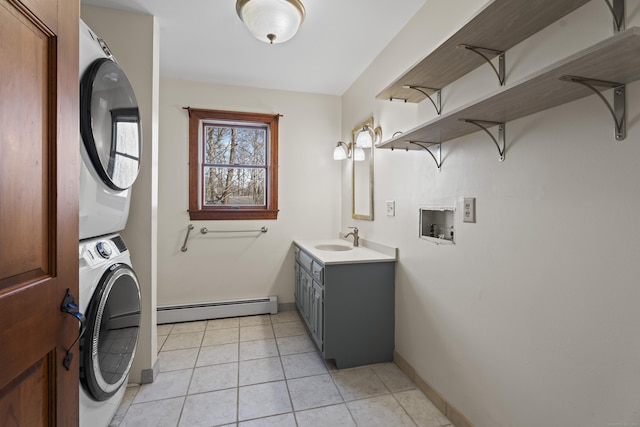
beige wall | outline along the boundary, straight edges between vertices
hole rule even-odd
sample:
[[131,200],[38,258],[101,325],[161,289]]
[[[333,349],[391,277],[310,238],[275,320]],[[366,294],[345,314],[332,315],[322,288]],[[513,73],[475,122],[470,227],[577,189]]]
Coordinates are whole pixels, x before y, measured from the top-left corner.
[[[279,303],[293,303],[293,270],[292,239],[335,237],[339,231],[340,197],[340,164],[332,159],[332,152],[340,134],[340,97],[161,79],[158,248],[158,305],[218,301],[277,295]],[[279,124],[279,214],[277,220],[253,221],[189,221],[188,212],[188,114],[185,107],[282,114]],[[203,227],[214,230],[260,229],[263,225],[269,228],[266,234],[211,234],[204,236],[198,232]],[[180,251],[189,223],[194,225],[186,252]]]
[[[340,163],[332,160],[332,151],[340,135],[340,97],[224,86],[164,79],[158,85],[158,31],[155,19],[150,16],[83,5],[82,18],[97,34],[105,39],[129,77],[136,92],[143,119],[144,148],[141,173],[134,186],[129,222],[122,234],[130,249],[134,266],[141,282],[143,305],[143,324],[131,381],[139,383],[143,371],[154,368],[157,350],[155,327],[157,305],[207,302],[276,295],[280,303],[293,303],[293,271],[292,240],[296,238],[321,238],[338,235],[340,214]],[[282,114],[279,129],[279,215],[276,221],[190,221],[187,213],[188,169],[188,116],[182,106]],[[268,226],[269,232],[258,236],[216,235],[202,236],[197,231],[202,227],[217,230],[258,228]],[[187,252],[180,252],[187,226],[191,223],[196,227],[190,238]]]
[[[375,222],[353,221],[350,215],[350,181],[342,180],[342,225],[357,224],[363,237],[400,247],[396,286],[396,350],[416,368],[418,374],[478,427],[508,427],[637,425],[640,421],[640,370],[639,310],[640,234],[636,212],[640,211],[640,124],[640,83],[627,86],[628,136],[624,142],[614,142],[612,118],[596,95],[506,124],[507,159],[500,164],[495,146],[482,131],[444,144],[441,174],[427,153],[379,150],[375,153]],[[387,140],[396,131],[407,130],[436,116],[429,101],[413,105],[374,100],[376,94],[422,57],[487,2],[479,0],[460,2],[430,0],[342,97],[342,136],[346,138],[354,124],[373,113]],[[612,35],[612,18],[604,2],[592,2],[507,52],[507,82],[518,79],[550,63]],[[439,246],[416,237],[419,206],[455,205],[459,212],[463,197],[477,197],[477,224],[462,224],[459,213],[456,219],[456,246]],[[496,89],[498,80],[486,64],[443,90],[443,108],[446,112]],[[640,24],[639,10],[628,5],[627,27]],[[384,201],[395,200],[396,217],[384,216]],[[348,165],[343,165],[343,177],[351,176]]]
[[158,109],[159,50],[158,27],[154,17],[146,15],[83,5],[80,16],[95,33],[106,41],[117,60],[126,73],[135,91],[140,110],[143,129],[143,149],[140,173],[132,189],[132,198],[129,218],[126,229],[121,233],[130,251],[133,267],[140,281],[142,306],[142,317],[139,341],[129,381],[138,383],[143,380],[150,381],[157,358],[156,324],[157,258],[157,209],[158,187],[157,183],[158,139],[157,123]]
[[[483,6],[484,0],[457,2],[430,0],[342,97],[325,96],[167,80],[161,80],[158,165],[134,189],[132,217],[141,228],[127,228],[125,235],[137,265],[143,265],[148,298],[154,299],[155,253],[156,249],[159,305],[278,295],[280,302],[293,302],[292,239],[330,236],[356,223],[363,237],[400,247],[396,286],[396,350],[416,368],[418,374],[478,427],[601,426],[639,423],[640,316],[638,312],[640,264],[640,232],[635,215],[639,210],[640,146],[640,83],[627,86],[628,137],[623,143],[614,142],[612,121],[602,102],[594,96],[508,123],[506,161],[499,164],[497,150],[481,131],[443,145],[443,170],[439,174],[426,152],[375,151],[375,222],[351,220],[350,167],[330,159],[336,139],[348,140],[352,126],[373,113],[387,140],[394,131],[406,130],[435,116],[431,103],[408,105],[374,100],[376,94]],[[234,222],[193,222],[196,228],[224,229],[269,226],[269,232],[259,237],[222,239],[192,234],[187,253],[179,252],[187,226],[187,116],[182,106],[281,113],[280,168],[280,215],[278,221]],[[512,81],[612,34],[611,18],[604,2],[593,1],[507,52],[507,81]],[[452,204],[460,208],[462,197],[477,197],[477,224],[456,223],[456,246],[439,246],[416,238],[418,206]],[[443,109],[450,110],[495,89],[497,82],[486,65],[443,90]],[[133,31],[109,20],[109,28],[95,30],[107,39],[124,66],[124,54],[115,45],[118,32]],[[155,241],[153,192],[154,172],[158,175],[158,235]],[[640,24],[638,8],[628,8],[627,27]],[[384,217],[384,201],[396,200],[396,217]],[[155,338],[147,338],[149,353],[155,352]]]

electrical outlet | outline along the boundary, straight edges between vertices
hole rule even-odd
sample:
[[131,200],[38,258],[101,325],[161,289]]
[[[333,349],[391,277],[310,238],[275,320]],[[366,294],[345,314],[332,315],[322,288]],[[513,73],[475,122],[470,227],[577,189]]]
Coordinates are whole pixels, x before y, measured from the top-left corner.
[[475,198],[463,198],[463,222],[474,223],[476,222],[475,213]]
[[386,201],[386,215],[389,216],[395,216],[395,201]]

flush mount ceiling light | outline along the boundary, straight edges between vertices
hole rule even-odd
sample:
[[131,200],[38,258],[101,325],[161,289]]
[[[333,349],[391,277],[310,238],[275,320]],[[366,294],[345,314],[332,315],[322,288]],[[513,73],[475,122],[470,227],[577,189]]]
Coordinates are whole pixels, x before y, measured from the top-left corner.
[[293,37],[296,33],[304,20],[306,12],[304,7],[300,0],[237,0],[236,7],[237,12],[240,18],[245,24],[253,35],[260,40],[272,44],[285,42]]

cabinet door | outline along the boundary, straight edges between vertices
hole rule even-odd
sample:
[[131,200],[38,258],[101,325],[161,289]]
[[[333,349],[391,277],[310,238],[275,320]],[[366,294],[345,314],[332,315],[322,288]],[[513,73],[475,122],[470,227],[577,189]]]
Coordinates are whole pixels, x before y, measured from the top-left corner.
[[324,330],[323,326],[324,316],[324,308],[323,287],[317,283],[313,283],[313,297],[312,306],[313,320],[312,325],[313,333],[313,337],[321,351],[323,348],[323,334]]
[[301,309],[301,290],[300,267],[298,263],[299,262],[296,262],[294,268],[295,275],[294,288],[294,297],[296,305],[300,311]]
[[309,327],[311,334],[312,338],[318,343],[317,324],[318,315],[316,302],[317,294],[314,284],[311,285],[310,292],[310,312]]
[[315,340],[316,332],[316,319],[317,317],[315,301],[315,295],[316,293],[313,284],[310,288],[310,310],[309,323],[309,327],[311,334]]
[[310,275],[306,270],[302,270],[302,292],[303,302],[302,300],[303,307],[302,311],[305,318],[308,324],[311,324],[311,319],[310,315],[311,309],[311,298],[312,280]]

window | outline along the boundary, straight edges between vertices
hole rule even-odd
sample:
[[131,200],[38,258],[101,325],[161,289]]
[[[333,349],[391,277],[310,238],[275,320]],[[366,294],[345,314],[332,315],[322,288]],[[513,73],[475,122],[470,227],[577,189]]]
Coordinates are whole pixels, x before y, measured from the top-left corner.
[[191,220],[256,219],[276,219],[278,211],[277,202],[278,115],[194,109],[189,108],[189,212]]
[[110,154],[106,170],[107,174],[116,185],[118,190],[129,188],[137,178],[140,162],[141,139],[140,136],[140,121],[138,108],[122,108],[111,110],[112,122],[112,137]]

